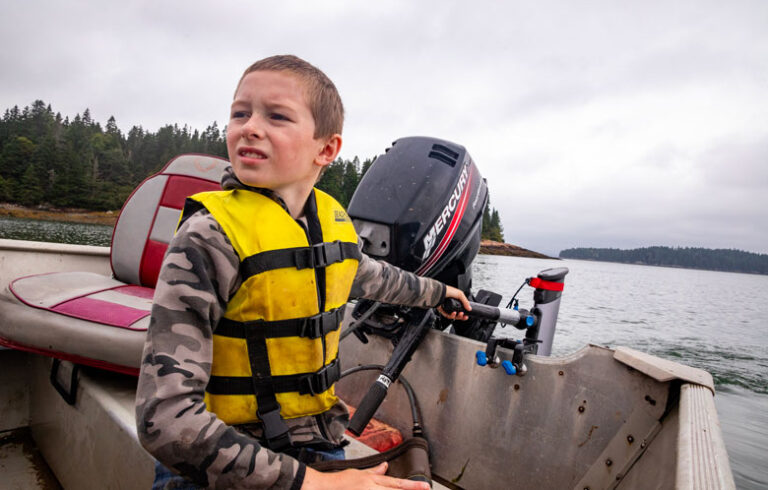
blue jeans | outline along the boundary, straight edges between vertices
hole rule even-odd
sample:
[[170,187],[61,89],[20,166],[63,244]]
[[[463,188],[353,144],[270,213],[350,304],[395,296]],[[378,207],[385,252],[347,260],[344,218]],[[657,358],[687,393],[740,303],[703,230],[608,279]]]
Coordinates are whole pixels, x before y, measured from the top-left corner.
[[345,450],[342,448],[332,449],[334,450],[322,451],[316,450],[309,448],[305,448],[305,452],[311,455],[317,455],[321,457],[323,461],[340,460],[345,460]]
[[[189,480],[172,472],[166,467],[159,462],[155,460],[155,479],[152,486],[152,490],[198,490],[202,488]],[[306,447],[305,451],[310,454],[316,454],[320,456],[325,460],[345,460],[345,452],[343,448],[339,448],[328,451],[318,451]]]
[[189,480],[172,472],[158,461],[155,461],[155,479],[152,486],[152,490],[198,490],[202,488]]

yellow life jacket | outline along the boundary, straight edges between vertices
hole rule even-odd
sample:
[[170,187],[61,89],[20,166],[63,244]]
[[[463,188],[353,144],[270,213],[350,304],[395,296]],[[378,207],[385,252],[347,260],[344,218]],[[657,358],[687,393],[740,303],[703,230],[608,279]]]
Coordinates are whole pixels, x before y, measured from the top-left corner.
[[192,196],[188,206],[190,214],[203,205],[223,228],[239,257],[242,284],[230,300],[221,321],[214,329],[211,377],[205,396],[206,408],[228,424],[241,424],[263,420],[266,438],[276,429],[268,427],[277,418],[284,428],[283,419],[317,414],[328,410],[337,400],[333,385],[339,377],[338,349],[340,324],[360,257],[355,229],[342,206],[329,195],[316,189],[311,193],[305,208],[307,228],[292,218],[282,206],[267,196],[249,190],[238,189],[200,193]]

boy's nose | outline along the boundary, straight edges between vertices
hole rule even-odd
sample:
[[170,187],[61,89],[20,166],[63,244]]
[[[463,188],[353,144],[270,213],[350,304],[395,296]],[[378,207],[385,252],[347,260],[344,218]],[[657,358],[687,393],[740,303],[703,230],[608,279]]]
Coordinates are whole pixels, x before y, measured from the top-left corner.
[[259,116],[254,114],[250,117],[242,127],[242,135],[246,138],[264,138],[264,132],[263,125],[259,119]]

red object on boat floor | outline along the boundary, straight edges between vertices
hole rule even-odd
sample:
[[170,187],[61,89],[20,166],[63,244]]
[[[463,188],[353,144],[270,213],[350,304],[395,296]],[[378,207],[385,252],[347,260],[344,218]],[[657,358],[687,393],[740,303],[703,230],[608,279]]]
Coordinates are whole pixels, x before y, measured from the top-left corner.
[[[360,436],[356,436],[347,430],[346,434],[349,436],[380,452],[388,450],[398,445],[403,442],[403,437],[399,430],[387,424],[376,419],[371,419]],[[354,414],[355,408],[349,405],[350,417]]]

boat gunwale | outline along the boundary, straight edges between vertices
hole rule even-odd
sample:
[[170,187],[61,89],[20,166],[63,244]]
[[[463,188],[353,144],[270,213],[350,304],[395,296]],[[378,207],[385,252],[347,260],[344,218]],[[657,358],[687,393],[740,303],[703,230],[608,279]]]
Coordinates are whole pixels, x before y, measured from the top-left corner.
[[109,257],[110,253],[110,247],[87,245],[70,244],[9,239],[0,239],[0,251],[16,251],[27,252],[50,253],[58,253],[70,255],[84,255]]

